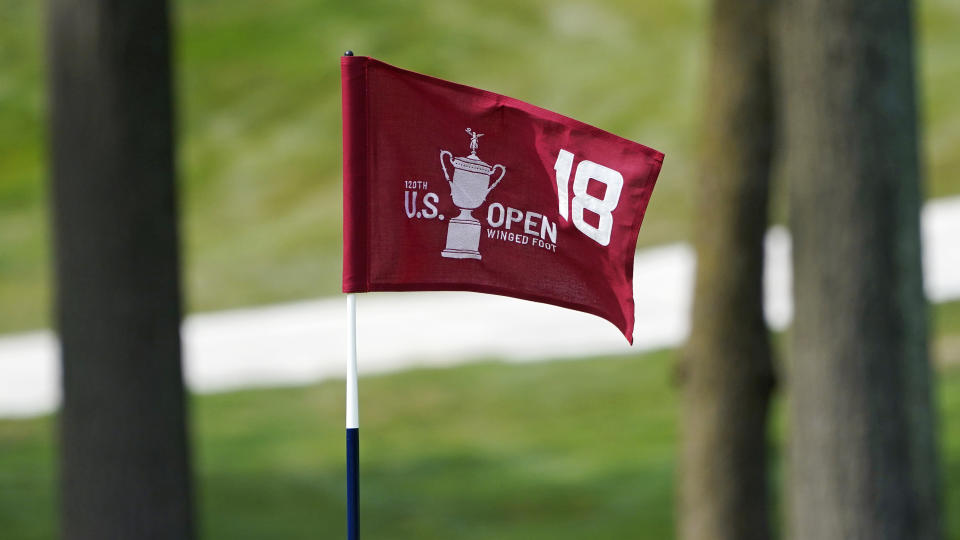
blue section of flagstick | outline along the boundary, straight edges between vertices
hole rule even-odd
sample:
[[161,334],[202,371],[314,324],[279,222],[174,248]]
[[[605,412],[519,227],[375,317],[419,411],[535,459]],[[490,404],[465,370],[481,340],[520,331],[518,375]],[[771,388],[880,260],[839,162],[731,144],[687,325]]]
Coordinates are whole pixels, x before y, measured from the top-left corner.
[[357,428],[346,429],[347,480],[347,540],[359,540],[359,478],[358,461],[359,455],[358,432]]

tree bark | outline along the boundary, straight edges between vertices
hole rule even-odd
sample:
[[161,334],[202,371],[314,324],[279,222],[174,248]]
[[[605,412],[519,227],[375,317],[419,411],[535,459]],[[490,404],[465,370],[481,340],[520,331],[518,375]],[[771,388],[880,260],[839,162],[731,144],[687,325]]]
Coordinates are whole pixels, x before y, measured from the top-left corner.
[[936,539],[941,537],[930,369],[920,255],[918,138],[911,3],[903,0],[783,0],[778,27],[782,32],[777,54],[782,71],[786,159],[793,236],[795,319],[791,348],[789,407],[790,435],[789,531],[795,539]]
[[696,233],[697,268],[691,336],[685,348],[681,372],[683,388],[683,441],[679,522],[680,537],[689,540],[765,540],[770,537],[767,464],[767,418],[774,377],[768,333],[763,312],[763,242],[766,226],[773,137],[773,114],[770,61],[769,2],[762,0],[715,0],[713,8],[701,179],[698,191]]
[[179,269],[174,163],[170,36],[166,1],[51,0],[48,40],[51,118],[52,200],[56,258],[56,319],[61,340],[63,401],[60,425],[61,493],[61,532],[64,539],[188,539],[193,537],[190,478],[179,338],[180,310]]

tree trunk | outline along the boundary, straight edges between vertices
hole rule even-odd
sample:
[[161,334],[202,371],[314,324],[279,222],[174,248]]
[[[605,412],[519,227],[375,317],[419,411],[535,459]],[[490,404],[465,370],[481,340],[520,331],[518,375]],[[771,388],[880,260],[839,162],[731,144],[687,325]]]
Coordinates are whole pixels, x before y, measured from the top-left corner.
[[795,316],[790,371],[790,533],[798,540],[904,539],[921,540],[940,538],[933,412],[920,255],[918,142],[911,4],[900,0],[784,0],[778,26],[782,33],[778,53],[782,74],[786,158],[793,235]]
[[768,407],[774,383],[770,344],[763,312],[763,242],[766,225],[773,133],[769,32],[769,3],[764,0],[715,0],[713,10],[711,54],[709,67],[701,181],[698,191],[696,234],[697,268],[691,336],[684,353],[681,371],[683,390],[683,444],[679,523],[680,537],[689,540],[766,540],[770,534],[766,446]]
[[179,341],[180,307],[179,271],[174,164],[170,42],[166,1],[158,0],[132,2],[120,0],[51,0],[49,33],[52,160],[52,198],[56,256],[57,323],[62,345],[63,406],[60,423],[61,483],[61,532],[64,539],[192,539],[191,490]]

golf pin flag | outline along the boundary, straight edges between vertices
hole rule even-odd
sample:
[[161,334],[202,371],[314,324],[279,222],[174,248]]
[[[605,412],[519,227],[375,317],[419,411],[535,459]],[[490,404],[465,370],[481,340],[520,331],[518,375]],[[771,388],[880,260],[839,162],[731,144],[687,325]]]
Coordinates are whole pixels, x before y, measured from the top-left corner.
[[594,314],[612,322],[632,344],[634,313],[632,274],[637,235],[664,157],[662,153],[583,123],[512,98],[393,67],[371,58],[347,56],[341,58],[344,159],[344,292],[435,290],[476,291],[547,303]]

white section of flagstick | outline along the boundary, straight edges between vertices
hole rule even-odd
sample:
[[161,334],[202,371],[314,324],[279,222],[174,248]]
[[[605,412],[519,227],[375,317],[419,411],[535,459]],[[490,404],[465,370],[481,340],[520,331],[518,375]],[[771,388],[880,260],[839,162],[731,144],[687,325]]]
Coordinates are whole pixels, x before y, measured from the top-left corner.
[[359,428],[358,379],[357,346],[356,294],[347,294],[347,323],[348,327],[347,338],[347,359],[346,382],[346,429]]
[[[689,246],[676,244],[639,251],[635,261],[635,290],[636,314],[635,347],[630,348],[613,325],[594,316],[530,302],[476,293],[391,293],[364,295],[359,321],[363,329],[363,362],[359,374],[381,373],[416,366],[445,366],[486,358],[522,361],[637,352],[676,345],[687,336],[695,254]],[[342,342],[348,331],[341,297],[189,316],[182,327],[186,379],[192,391],[209,392],[240,388],[301,384],[343,376]],[[59,403],[58,343],[51,332],[43,331],[0,337],[0,417],[29,416],[49,412]],[[927,295],[936,303],[960,298],[960,197],[928,201],[922,214],[924,270]],[[765,309],[770,326],[782,330],[792,318],[790,251],[790,237],[783,228],[773,228],[766,236]]]

